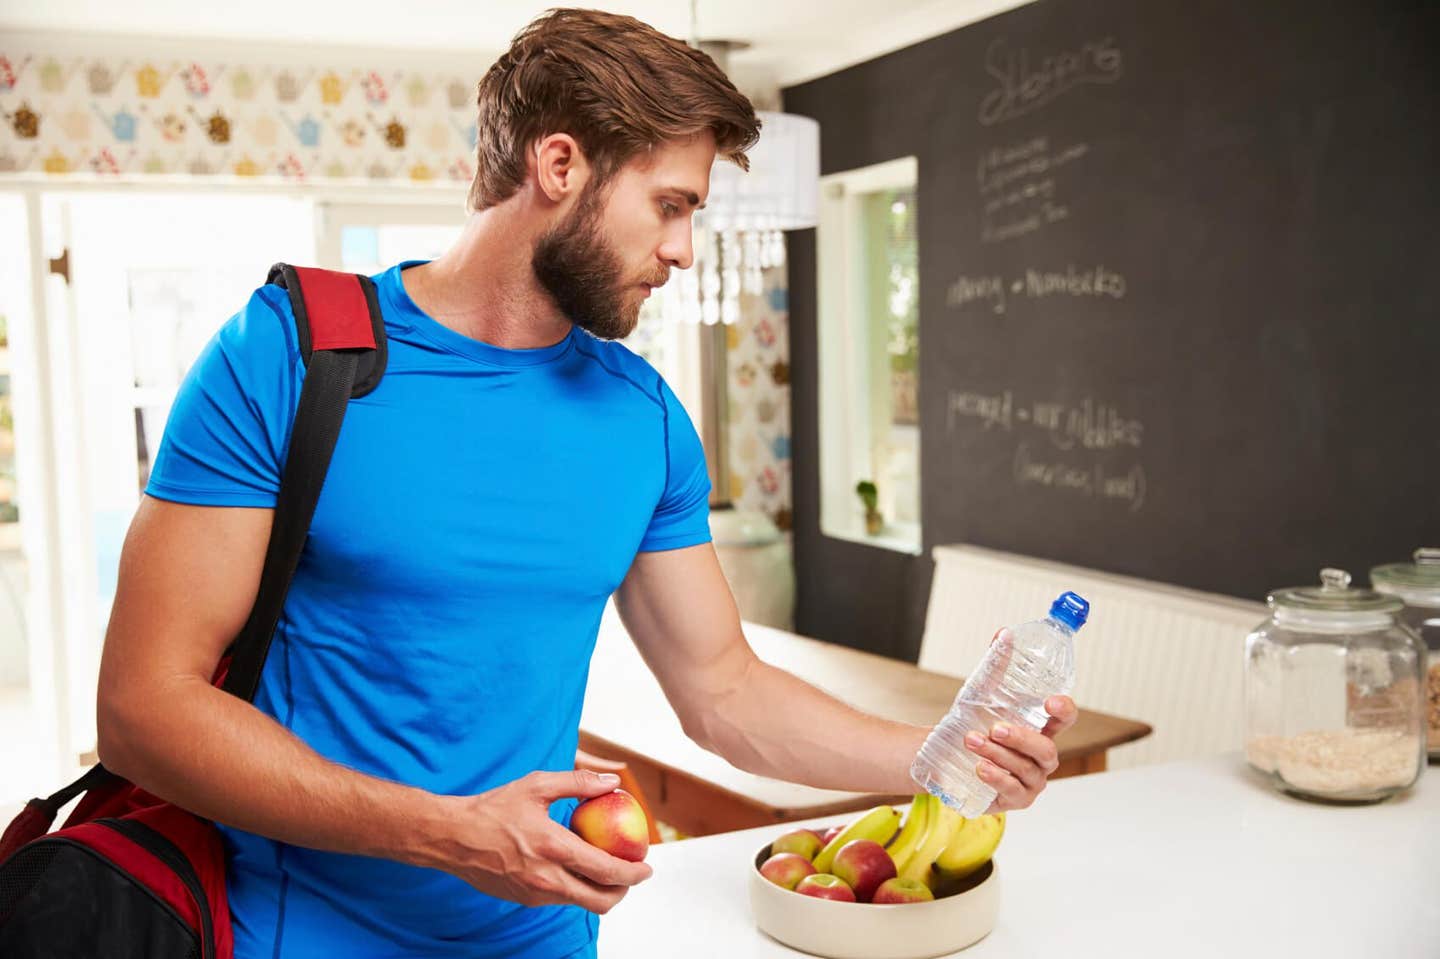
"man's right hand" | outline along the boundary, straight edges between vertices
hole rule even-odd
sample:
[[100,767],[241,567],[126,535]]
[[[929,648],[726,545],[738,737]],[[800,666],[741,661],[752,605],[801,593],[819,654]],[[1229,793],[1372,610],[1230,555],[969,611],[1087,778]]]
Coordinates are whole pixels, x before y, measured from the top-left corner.
[[246,621],[257,591],[272,520],[271,510],[189,506],[152,499],[143,497],[122,552],[117,591],[101,664],[98,705],[99,752],[108,769],[202,817],[282,842],[318,850],[370,856],[444,869],[487,893],[526,904],[573,903],[602,914],[652,872],[649,866],[626,862],[593,847],[548,817],[548,808],[557,798],[601,796],[618,785],[588,771],[534,773],[477,797],[444,796],[370,776],[325,759],[270,716],[209,684],[220,655]]
[[576,904],[595,914],[606,913],[635,885],[651,877],[652,867],[618,858],[590,844],[550,818],[547,810],[554,801],[571,796],[583,800],[611,792],[619,785],[618,777],[581,770],[560,772],[537,772],[474,797],[447,797],[449,825],[434,847],[439,860],[430,864],[458,876],[486,894],[527,905]]

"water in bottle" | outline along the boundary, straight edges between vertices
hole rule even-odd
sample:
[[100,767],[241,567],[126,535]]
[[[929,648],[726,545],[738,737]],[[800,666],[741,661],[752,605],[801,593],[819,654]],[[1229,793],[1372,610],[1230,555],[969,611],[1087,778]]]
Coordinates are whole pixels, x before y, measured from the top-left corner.
[[1075,680],[1074,633],[1087,621],[1089,602],[1069,591],[1054,600],[1047,617],[1003,630],[960,691],[947,714],[929,734],[912,764],[911,775],[917,785],[968,817],[983,815],[994,799],[997,791],[978,777],[976,767],[981,758],[964,746],[965,733],[975,731],[986,737],[997,722],[1041,730],[1049,720],[1043,701],[1053,695],[1069,695]]

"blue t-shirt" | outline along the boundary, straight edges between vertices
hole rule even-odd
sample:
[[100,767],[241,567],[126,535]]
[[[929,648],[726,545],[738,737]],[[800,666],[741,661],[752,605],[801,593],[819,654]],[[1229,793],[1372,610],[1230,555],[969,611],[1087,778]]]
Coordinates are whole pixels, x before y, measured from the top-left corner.
[[[405,262],[375,277],[389,341],[388,365],[377,389],[351,403],[254,703],[326,758],[365,773],[443,794],[474,795],[536,771],[573,769],[583,695],[603,607],[639,553],[707,543],[709,485],[701,444],[685,411],[654,368],[619,344],[597,340],[576,327],[558,345],[528,350],[501,349],[454,332],[420,311],[400,283]],[[487,896],[447,873],[373,858],[317,852],[225,828],[237,959],[316,957],[560,957],[593,950],[598,918],[577,907],[526,907]],[[146,492],[159,499],[212,506],[273,507],[304,373],[288,296],[279,286],[265,286],[209,342],[176,397]],[[551,816],[565,824],[576,800],[555,803]]]

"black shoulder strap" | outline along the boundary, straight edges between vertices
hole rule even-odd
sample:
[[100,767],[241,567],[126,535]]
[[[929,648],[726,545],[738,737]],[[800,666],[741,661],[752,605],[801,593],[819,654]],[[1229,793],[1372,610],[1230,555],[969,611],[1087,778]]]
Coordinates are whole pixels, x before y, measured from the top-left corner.
[[[231,647],[231,660],[222,688],[248,701],[252,701],[288,589],[299,561],[350,397],[362,395],[377,386],[386,361],[384,327],[373,285],[367,276],[275,265],[268,280],[285,287],[290,295],[307,368],[293,425],[259,589],[248,620]],[[363,325],[357,311],[365,309]]]
[[[258,593],[249,618],[228,651],[230,662],[221,688],[248,701],[252,701],[293,574],[297,566],[350,397],[364,395],[375,388],[383,374],[387,355],[384,326],[373,283],[365,276],[275,264],[266,283],[276,283],[289,290],[307,371],[295,416]],[[116,778],[99,762],[77,780],[46,799],[33,799],[24,814],[34,815],[46,830],[60,808],[81,794]]]

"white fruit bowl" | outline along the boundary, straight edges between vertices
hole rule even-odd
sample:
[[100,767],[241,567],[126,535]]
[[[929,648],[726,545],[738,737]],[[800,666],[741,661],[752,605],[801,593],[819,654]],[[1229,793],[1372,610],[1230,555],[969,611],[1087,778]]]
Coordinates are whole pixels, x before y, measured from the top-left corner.
[[929,902],[881,905],[841,902],[811,897],[787,890],[765,879],[758,868],[770,855],[769,843],[758,851],[749,868],[749,890],[752,913],[759,929],[787,946],[828,959],[927,959],[961,950],[985,937],[995,927],[1000,901],[999,883],[993,860],[967,881],[963,891]]

